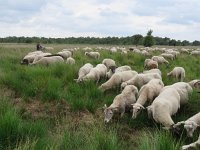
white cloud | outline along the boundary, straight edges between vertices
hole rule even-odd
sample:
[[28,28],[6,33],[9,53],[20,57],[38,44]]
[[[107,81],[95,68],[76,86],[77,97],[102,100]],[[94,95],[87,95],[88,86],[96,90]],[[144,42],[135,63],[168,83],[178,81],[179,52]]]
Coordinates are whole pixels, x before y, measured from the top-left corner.
[[145,35],[149,29],[153,29],[153,35],[157,36],[174,38],[182,40],[186,39],[191,41],[200,39],[199,30],[200,32],[200,16],[198,15],[200,4],[199,0],[193,0],[189,1],[183,0],[170,0],[166,1],[154,0],[123,0],[125,1],[117,0],[83,0],[85,1],[77,0],[70,1],[68,0],[33,0],[9,0],[4,2],[0,1],[1,16],[0,21],[0,28],[1,36],[40,36],[48,37],[93,36],[130,36],[136,34],[140,34]]

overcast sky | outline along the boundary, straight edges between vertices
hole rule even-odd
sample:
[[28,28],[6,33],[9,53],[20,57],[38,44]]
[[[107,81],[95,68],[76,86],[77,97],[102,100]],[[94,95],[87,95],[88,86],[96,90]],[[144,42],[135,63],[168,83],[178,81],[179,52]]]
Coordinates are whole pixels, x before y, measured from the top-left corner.
[[178,40],[187,40],[191,41],[196,40],[200,40],[200,0],[0,0],[0,37],[15,36],[23,36],[54,37],[68,37],[73,36],[77,37],[82,36],[103,37],[110,36],[131,36],[135,34],[140,34],[145,35],[149,29],[153,29],[153,36],[167,37]]

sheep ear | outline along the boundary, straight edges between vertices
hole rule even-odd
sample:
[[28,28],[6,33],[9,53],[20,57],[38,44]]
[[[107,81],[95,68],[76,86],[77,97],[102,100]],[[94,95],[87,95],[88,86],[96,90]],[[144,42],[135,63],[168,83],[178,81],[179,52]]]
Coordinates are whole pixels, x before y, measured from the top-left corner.
[[185,121],[180,121],[182,122],[178,122],[172,126],[175,128],[179,126],[180,126],[180,125],[185,123]]

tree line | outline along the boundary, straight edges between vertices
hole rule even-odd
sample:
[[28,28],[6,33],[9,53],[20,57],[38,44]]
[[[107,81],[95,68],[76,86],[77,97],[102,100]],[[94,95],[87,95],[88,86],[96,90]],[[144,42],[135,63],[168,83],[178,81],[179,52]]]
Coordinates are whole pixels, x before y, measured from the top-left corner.
[[164,38],[160,37],[155,37],[151,35],[153,31],[151,30],[149,30],[146,36],[141,36],[143,35],[137,34],[132,36],[122,37],[101,37],[103,38],[97,37],[80,37],[74,38],[76,37],[59,38],[55,38],[37,37],[26,37],[22,36],[22,37],[11,36],[3,38],[0,38],[0,43],[33,43],[52,44],[99,44],[103,44],[122,45],[142,45],[146,46],[159,45],[179,46],[200,46],[200,41],[194,40],[196,41],[190,42],[184,39],[183,41],[172,39],[165,37]]

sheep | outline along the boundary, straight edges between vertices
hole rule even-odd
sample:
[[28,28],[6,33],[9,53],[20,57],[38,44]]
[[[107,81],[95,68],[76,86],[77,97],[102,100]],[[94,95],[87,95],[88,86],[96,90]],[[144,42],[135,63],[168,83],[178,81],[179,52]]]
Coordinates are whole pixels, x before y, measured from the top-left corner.
[[87,75],[93,67],[93,65],[89,63],[86,63],[86,64],[82,66],[79,70],[78,75],[78,79],[73,79],[78,83],[80,82],[83,81],[83,77]]
[[65,51],[63,51],[56,53],[60,55],[65,59],[66,59],[70,57],[72,57],[72,52],[67,50]]
[[186,145],[182,146],[182,150],[188,150],[192,148],[200,148],[200,135],[199,133],[199,137],[197,141],[188,145]]
[[99,59],[100,57],[100,53],[98,52],[85,52],[85,55],[92,58]]
[[170,63],[162,56],[153,56],[151,59],[155,61],[157,61],[158,64],[163,64],[164,63],[168,65]]
[[107,72],[106,77],[109,78],[115,73],[125,71],[131,70],[131,67],[127,65],[123,66],[121,66],[115,69],[116,68],[112,69],[111,69]]
[[174,123],[174,122],[171,117],[173,115],[177,112],[180,107],[180,96],[176,89],[174,88],[167,88],[159,94],[155,99],[151,105],[147,107],[148,115],[149,117],[152,116],[154,120],[158,123],[161,123],[163,126],[164,124],[164,129],[169,129],[173,127]]
[[144,107],[144,105],[147,101],[150,105],[152,103],[156,96],[157,97],[160,93],[161,91],[164,86],[163,82],[161,81],[163,80],[157,79],[153,79],[146,84],[147,85],[142,86],[142,87],[139,92],[139,97],[136,102],[136,103],[133,104],[133,113],[132,118],[135,119],[139,113],[140,113],[142,109],[146,109]]
[[106,67],[104,64],[98,64],[96,67],[92,68],[88,74],[82,78],[82,81],[95,80],[97,85],[98,81],[99,83],[100,78],[107,76],[106,75],[107,68]]
[[193,80],[189,82],[188,82],[192,88],[200,89],[200,80],[198,79],[194,80]]
[[198,128],[196,127],[200,127],[200,112],[196,114],[185,121],[181,121],[177,123],[174,125],[172,126],[175,128],[176,128],[182,124],[184,124],[184,128],[185,128],[187,132],[187,136],[189,137],[193,137],[193,135],[194,131]]
[[64,62],[64,59],[60,56],[56,56],[46,57],[47,56],[43,57],[39,60],[31,64],[32,65],[36,65],[37,64],[41,65],[48,66],[52,64],[54,64],[60,62]]
[[150,80],[155,79],[162,79],[162,78],[158,73],[154,73],[144,74],[140,73],[142,74],[138,74],[129,80],[122,83],[121,85],[121,89],[123,89],[125,86],[130,85],[134,85],[140,89],[143,85],[147,84]]
[[72,58],[72,57],[68,57],[70,58],[67,58],[66,63],[71,65],[75,64],[75,59]]
[[192,93],[193,89],[192,88],[188,83],[184,82],[178,82],[171,85],[167,86],[166,85],[163,89],[163,90],[167,88],[171,87],[175,89],[176,89],[180,96],[180,104],[183,105],[187,103],[189,99],[189,94]]
[[138,90],[135,86],[131,85],[130,85],[128,86],[123,90],[121,94],[117,95],[114,99],[112,104],[111,104],[108,108],[106,104],[104,105],[104,109],[105,119],[104,120],[107,124],[110,121],[115,113],[120,113],[122,118],[124,114],[126,109],[130,109],[131,108],[131,104],[135,103],[138,94]]
[[175,59],[175,55],[166,53],[164,53],[160,55],[162,56],[167,59],[167,58],[173,60]]
[[43,52],[41,51],[33,51],[35,52],[30,52],[25,56],[24,57],[21,62],[21,64],[27,64],[27,65],[33,62],[36,56],[39,55],[43,54]]
[[193,51],[189,54],[192,55],[200,55],[200,51],[195,50],[197,51]]
[[55,48],[51,47],[43,47],[44,50],[53,50]]
[[136,75],[139,74],[135,71],[122,71],[124,72],[120,72],[113,74],[113,75],[108,81],[104,83],[100,86],[99,87],[100,90],[104,91],[109,89],[114,88],[120,85],[121,83],[130,79]]
[[36,55],[33,61],[33,63],[39,60],[43,57],[45,56],[52,55],[51,53],[42,53],[37,55]]
[[158,62],[151,59],[146,59],[144,62],[144,68],[153,69],[159,68],[158,67]]
[[117,52],[117,48],[115,47],[113,47],[108,50],[112,53],[113,53]]
[[112,67],[112,71],[114,72],[116,65],[116,64],[114,60],[109,58],[105,58],[102,62],[102,64],[104,64],[107,68],[107,70],[111,69],[109,68]]
[[174,77],[178,80],[182,82],[184,80],[185,76],[185,69],[182,67],[174,67],[174,68],[171,72],[167,73],[167,76],[170,77],[170,76]]
[[143,71],[143,74],[153,73],[157,73],[161,76],[162,76],[162,72],[158,69],[151,69],[149,70]]

